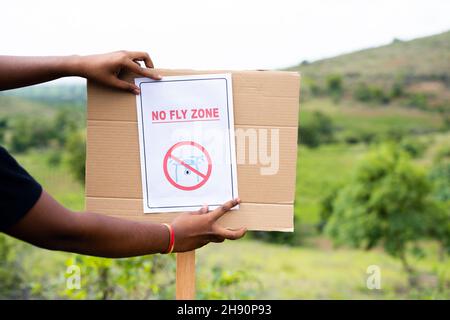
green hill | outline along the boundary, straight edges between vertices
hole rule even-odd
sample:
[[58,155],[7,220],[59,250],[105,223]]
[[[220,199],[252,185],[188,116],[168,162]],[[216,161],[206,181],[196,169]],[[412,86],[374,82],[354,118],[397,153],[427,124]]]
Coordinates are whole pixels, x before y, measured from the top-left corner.
[[411,80],[436,80],[443,81],[450,85],[450,31],[444,33],[432,36],[417,39],[409,41],[401,41],[397,40],[388,45],[380,47],[367,49],[351,53],[328,59],[321,60],[307,65],[300,65],[289,69],[293,70],[298,70],[311,77],[321,77],[330,73],[339,74],[351,79],[377,81],[375,80],[392,81],[392,74],[401,75]]
[[11,117],[17,115],[28,115],[43,118],[51,116],[55,114],[57,110],[53,107],[47,104],[30,99],[17,96],[0,95],[0,118]]
[[79,110],[84,110],[86,103],[86,86],[79,84],[45,84],[26,87],[12,90],[0,91],[0,117],[12,116],[20,114],[25,115],[33,115],[41,117],[52,116],[58,111],[58,108],[66,107],[75,108]]
[[348,95],[353,95],[357,87],[363,85],[375,87],[384,91],[387,96],[394,86],[399,86],[405,92],[408,99],[403,99],[403,104],[421,107],[425,109],[436,109],[450,111],[450,31],[440,34],[408,41],[395,40],[390,44],[379,47],[367,49],[339,56],[310,63],[306,62],[288,69],[301,72],[303,77],[302,90],[308,96],[312,88],[326,90],[326,79],[332,75],[336,75],[342,78],[344,90]]

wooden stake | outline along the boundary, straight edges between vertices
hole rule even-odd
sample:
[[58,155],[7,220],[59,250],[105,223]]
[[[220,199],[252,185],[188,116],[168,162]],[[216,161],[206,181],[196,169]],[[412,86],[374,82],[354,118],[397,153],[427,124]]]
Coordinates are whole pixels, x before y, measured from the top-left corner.
[[195,251],[188,251],[190,252],[177,253],[176,262],[176,300],[191,300],[195,299]]

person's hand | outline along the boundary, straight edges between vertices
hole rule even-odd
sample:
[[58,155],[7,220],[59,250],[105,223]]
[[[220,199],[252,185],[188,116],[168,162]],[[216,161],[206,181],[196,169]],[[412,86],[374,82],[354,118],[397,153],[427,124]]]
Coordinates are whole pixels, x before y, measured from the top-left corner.
[[[159,81],[162,77],[153,70],[154,66],[150,56],[145,52],[118,51],[110,53],[84,56],[78,57],[77,70],[77,75],[81,76],[94,81],[120,89],[127,90],[136,94],[140,93],[139,88],[134,84],[120,79],[119,76],[121,72],[127,70],[135,73],[144,77],[148,77]],[[142,68],[138,61],[144,61],[146,68]]]
[[222,242],[226,239],[235,240],[243,237],[247,231],[246,228],[242,228],[235,230],[226,229],[218,224],[216,221],[235,206],[241,202],[238,198],[227,202],[215,210],[208,212],[208,207],[206,206],[197,211],[184,213],[175,218],[171,224],[175,237],[175,242],[173,252],[181,252],[190,251],[201,247],[211,242]]

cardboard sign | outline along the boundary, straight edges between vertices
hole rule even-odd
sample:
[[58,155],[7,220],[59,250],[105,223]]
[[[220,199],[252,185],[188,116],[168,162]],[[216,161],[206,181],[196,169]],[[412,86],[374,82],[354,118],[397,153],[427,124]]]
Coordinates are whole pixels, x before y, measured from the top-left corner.
[[169,76],[157,81],[146,78],[136,78],[134,83],[140,87],[141,94],[136,96],[137,116],[139,133],[143,202],[144,213],[189,211],[198,210],[205,204],[212,210],[229,200],[238,197],[234,131],[232,85],[231,74],[207,74],[195,76]]
[[[233,228],[246,227],[250,230],[283,231],[292,231],[296,175],[299,96],[299,87],[300,81],[298,73],[273,71],[231,71],[157,70],[163,77],[171,76],[231,73],[234,111],[237,176],[239,195],[241,200],[240,209],[226,214],[218,221],[222,226]],[[142,188],[136,98],[133,94],[88,82],[87,143],[86,178],[86,209],[90,211],[140,221],[169,222],[180,213],[168,213],[146,214],[143,209],[143,192]],[[137,75],[124,75],[127,81],[133,82]]]

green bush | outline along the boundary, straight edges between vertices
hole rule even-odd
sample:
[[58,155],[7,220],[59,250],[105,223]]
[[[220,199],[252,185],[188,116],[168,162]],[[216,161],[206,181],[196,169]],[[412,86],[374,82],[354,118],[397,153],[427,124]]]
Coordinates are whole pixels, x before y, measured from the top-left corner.
[[442,241],[441,237],[443,233],[439,228],[447,223],[445,213],[431,196],[432,188],[424,172],[413,165],[407,154],[395,146],[391,145],[383,145],[369,153],[359,165],[352,179],[330,198],[325,198],[323,207],[333,211],[325,215],[326,219],[325,232],[333,239],[336,244],[343,244],[370,249],[382,244],[388,254],[400,259],[405,269],[411,275],[415,272],[407,260],[408,247],[413,246],[412,253],[417,254],[421,252],[417,242],[421,239],[432,237]]
[[418,158],[422,156],[426,150],[428,146],[429,145],[424,142],[423,142],[416,138],[405,138],[400,142],[399,146],[400,148],[414,158]]
[[304,77],[302,83],[302,92],[301,96],[304,96],[305,90],[308,95],[308,92],[311,96],[316,97],[321,96],[322,94],[322,90],[315,80],[307,77]]
[[[65,145],[68,136],[73,132],[84,126],[81,112],[73,110],[69,108],[63,108],[58,111],[54,117],[46,118],[41,118],[28,115],[21,115],[9,118],[7,122],[6,119],[0,120],[0,140],[6,143],[11,150],[16,153],[21,153],[25,152],[31,148],[43,148],[51,146],[59,148]],[[9,139],[4,139],[6,137]]]
[[213,266],[211,278],[200,283],[199,291],[197,297],[202,300],[217,299],[250,299],[256,295],[256,292],[261,290],[262,285],[258,279],[249,272],[243,271],[231,271],[225,270],[220,266]]
[[390,101],[390,99],[388,95],[386,94],[385,93],[383,89],[378,87],[372,87],[372,96],[374,101],[381,104],[388,104]]
[[404,91],[403,86],[400,82],[395,82],[397,83],[394,83],[390,91],[389,95],[391,99],[396,99],[401,97],[404,95]]
[[390,102],[390,98],[388,94],[385,93],[383,89],[375,86],[368,86],[368,85],[364,83],[359,83],[353,93],[354,100],[355,99],[359,101],[367,103],[371,102],[383,104],[387,104]]
[[362,102],[369,102],[372,100],[372,96],[371,91],[367,85],[368,84],[363,83],[359,83],[361,84],[358,84],[353,94],[354,99],[355,99]]
[[10,123],[8,129],[10,133],[9,140],[9,145],[12,151],[18,153],[26,152],[29,148],[40,148],[48,146],[50,142],[55,136],[50,120],[44,119],[33,118],[26,116],[20,116],[13,119]]
[[8,126],[8,120],[6,118],[2,118],[1,120],[0,118],[0,144],[4,144],[5,142],[5,136]]
[[436,237],[439,237],[441,240],[443,251],[450,252],[450,161],[443,161],[435,163],[430,171],[429,176],[433,188],[432,195],[440,204],[445,212],[445,216],[442,223],[438,227],[436,231]]
[[100,299],[104,300],[119,299],[142,299],[171,298],[173,295],[173,287],[174,281],[165,277],[158,276],[163,270],[175,272],[175,262],[172,256],[165,256],[155,255],[121,259],[110,259],[78,255],[74,255],[65,263],[69,266],[73,264],[81,268],[81,289],[66,289],[60,295],[72,299]]
[[320,112],[314,112],[309,120],[304,123],[302,122],[300,123],[298,131],[299,137],[299,143],[300,143],[312,148],[316,147],[323,143],[329,143],[334,141],[334,133],[336,129],[331,118],[328,116]]
[[440,146],[436,153],[435,157],[434,158],[434,162],[440,162],[444,160],[450,160],[450,144],[445,144],[441,146]]
[[0,234],[0,299],[23,299],[26,291],[27,287],[22,276],[23,272],[19,259],[17,259],[17,249],[13,239],[7,237],[6,235]]
[[450,203],[450,162],[442,162],[434,165],[430,171],[429,177],[433,184],[433,196],[440,201],[446,203],[448,206]]
[[67,143],[65,149],[66,157],[66,161],[71,172],[77,180],[84,184],[85,180],[85,171],[86,149],[86,136],[84,130],[80,130],[72,133],[68,138]]
[[375,139],[377,135],[375,132],[371,132],[366,130],[351,130],[353,131],[348,131],[344,133],[341,139],[346,143],[348,144],[352,144],[363,143],[368,144],[372,143]]
[[343,80],[341,75],[337,74],[331,74],[326,77],[326,86],[328,94],[330,95],[335,102],[337,102],[342,98],[343,92]]
[[416,107],[422,109],[426,109],[428,106],[428,96],[423,93],[412,93],[414,94],[409,94],[406,103],[407,105],[412,107]]
[[52,127],[55,133],[55,137],[60,146],[63,146],[66,142],[67,138],[74,132],[83,127],[84,127],[83,118],[84,116],[79,112],[74,111],[69,108],[61,108],[57,113],[53,119]]

